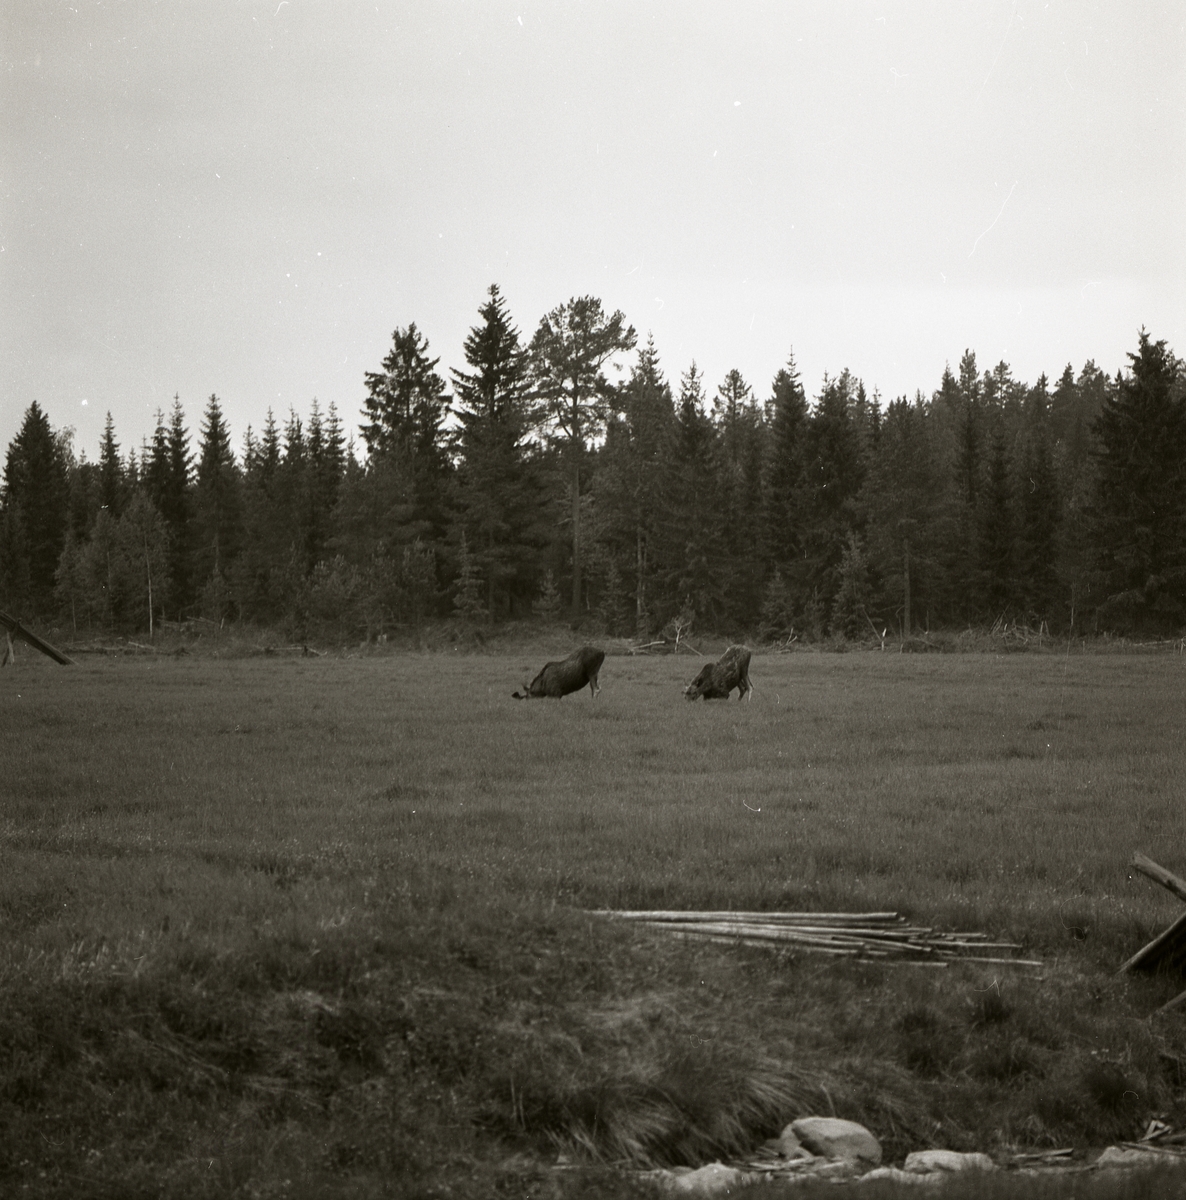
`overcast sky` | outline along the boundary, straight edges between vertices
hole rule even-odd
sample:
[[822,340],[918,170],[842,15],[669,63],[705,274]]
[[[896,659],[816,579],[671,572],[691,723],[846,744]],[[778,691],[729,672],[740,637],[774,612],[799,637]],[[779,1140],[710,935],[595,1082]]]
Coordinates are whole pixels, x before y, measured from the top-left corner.
[[367,371],[379,368],[395,328],[416,321],[444,369],[463,365],[460,346],[490,283],[497,281],[526,339],[545,312],[575,295],[595,294],[653,339],[673,384],[695,358],[711,391],[736,366],[762,399],[792,349],[809,395],[846,366],[885,398],[933,388],[968,346],[984,369],[1003,359],[1027,382],[1091,360],[1114,373],[1144,327],[1186,356],[1186,7],[1179,2],[858,3],[349,3],[345,0],[194,3],[0,0],[0,447],[6,447],[34,399],[92,460],[109,409],[123,453],[138,446],[178,392],[195,438],[206,397],[219,395],[239,449],[245,426],[331,402],[356,430]]

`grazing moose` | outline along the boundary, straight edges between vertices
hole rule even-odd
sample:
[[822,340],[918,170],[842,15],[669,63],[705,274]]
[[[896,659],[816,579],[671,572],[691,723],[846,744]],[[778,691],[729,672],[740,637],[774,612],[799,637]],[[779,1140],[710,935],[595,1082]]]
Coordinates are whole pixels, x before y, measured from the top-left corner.
[[753,689],[748,673],[751,656],[750,648],[740,645],[734,645],[729,647],[716,663],[705,665],[696,677],[684,690],[684,694],[689,701],[702,697],[706,699],[728,699],[734,687],[739,689],[739,699],[752,698]]
[[585,645],[564,660],[547,663],[529,685],[525,683],[523,689],[512,693],[513,698],[521,699],[546,697],[561,698],[566,695],[581,690],[587,683],[594,698],[599,690],[598,675],[606,653],[597,647]]

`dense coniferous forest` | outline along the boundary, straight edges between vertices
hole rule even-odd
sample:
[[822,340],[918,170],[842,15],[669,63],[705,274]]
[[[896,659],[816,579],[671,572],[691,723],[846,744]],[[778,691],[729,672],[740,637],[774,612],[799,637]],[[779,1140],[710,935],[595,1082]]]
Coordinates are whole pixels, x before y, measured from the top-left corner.
[[394,331],[390,353],[365,379],[360,424],[350,424],[334,407],[267,416],[234,449],[217,395],[210,395],[195,423],[177,397],[139,448],[122,446],[109,416],[96,462],[89,462],[33,401],[7,451],[0,502],[0,608],[75,631],[140,632],[192,617],[276,626],[296,639],[361,640],[447,618],[480,626],[512,619],[562,617],[618,636],[648,636],[675,619],[722,633],[772,640],[857,638],[1011,621],[1056,632],[1167,633],[1186,626],[1186,366],[1143,330],[1125,368],[1110,376],[1093,362],[1026,384],[1003,362],[983,370],[969,350],[930,392],[884,402],[845,369],[807,396],[791,353],[766,390],[732,370],[714,388],[693,365],[678,379],[667,378],[656,347],[593,297],[574,298],[546,315],[529,341],[518,330],[497,287],[492,288],[464,345],[464,365],[444,372],[415,323]]

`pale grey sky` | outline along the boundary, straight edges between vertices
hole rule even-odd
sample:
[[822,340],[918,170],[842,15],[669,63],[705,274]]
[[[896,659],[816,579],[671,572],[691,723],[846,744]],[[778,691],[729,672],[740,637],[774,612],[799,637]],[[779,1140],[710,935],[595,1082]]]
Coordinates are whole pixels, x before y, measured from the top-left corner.
[[547,309],[591,292],[653,337],[672,382],[696,359],[711,391],[736,366],[762,398],[792,347],[809,394],[846,366],[885,398],[932,388],[968,346],[985,368],[1004,358],[1025,381],[1092,358],[1109,373],[1124,365],[1142,325],[1186,356],[1186,9],[1179,2],[785,3],[363,3],[280,0],[203,3],[0,0],[0,450],[34,398],[93,460],[108,409],[124,453],[151,433],[154,413],[179,392],[194,436],[208,394],[218,393],[239,445],[246,426],[334,401],[347,427],[357,427],[365,370],[377,369],[396,327],[416,321],[444,368],[462,365],[461,343],[490,282],[498,282],[526,338]]

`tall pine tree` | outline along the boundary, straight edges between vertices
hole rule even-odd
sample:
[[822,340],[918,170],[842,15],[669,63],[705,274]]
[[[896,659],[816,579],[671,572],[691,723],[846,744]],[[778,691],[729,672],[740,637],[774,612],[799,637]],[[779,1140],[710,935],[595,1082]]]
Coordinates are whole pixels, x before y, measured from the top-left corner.
[[920,392],[911,403],[904,396],[890,403],[881,424],[877,448],[862,489],[861,501],[867,531],[870,566],[883,585],[880,600],[883,620],[892,626],[895,619],[904,637],[910,638],[918,616],[924,617],[935,604],[935,524],[940,491],[938,477],[940,470],[932,444],[932,410]]
[[528,611],[535,586],[533,567],[543,536],[539,483],[527,442],[535,418],[529,395],[527,356],[496,284],[489,287],[489,300],[478,310],[483,322],[471,328],[463,346],[469,371],[453,370],[454,411],[459,421],[455,443],[458,458],[456,490],[460,536],[466,540],[470,590],[477,578],[485,582],[485,610],[489,613]]
[[109,411],[106,415],[104,432],[100,442],[99,472],[100,504],[115,520],[122,515],[126,496],[129,490],[126,485],[124,469],[119,454],[119,447],[115,437],[112,415]]
[[682,378],[674,431],[671,480],[667,490],[667,535],[670,546],[668,572],[668,616],[689,608],[697,618],[712,626],[723,622],[727,612],[728,586],[725,521],[721,484],[721,456],[713,423],[705,409],[702,380],[694,362]]
[[992,441],[986,479],[981,487],[977,508],[978,526],[977,549],[979,573],[975,607],[981,615],[990,621],[1013,612],[1016,596],[1014,549],[1014,524],[1007,452],[1004,438],[998,434]]
[[533,383],[566,454],[570,493],[572,552],[572,611],[575,620],[582,606],[581,479],[588,443],[604,429],[611,387],[602,370],[617,355],[633,348],[637,336],[620,311],[606,315],[598,298],[587,296],[573,299],[543,316],[530,346]]
[[205,606],[223,616],[226,611],[225,592],[229,569],[242,545],[242,512],[240,478],[230,442],[230,437],[217,395],[211,394],[204,414],[195,489],[195,554],[196,576],[209,595]]
[[641,635],[649,630],[661,601],[659,581],[665,564],[664,514],[665,492],[669,482],[675,419],[674,403],[669,385],[664,377],[652,339],[648,338],[625,385],[619,390],[595,480],[599,532],[624,591],[632,600],[632,624]]
[[840,585],[840,568],[849,533],[855,531],[860,519],[857,499],[865,473],[862,435],[855,419],[856,383],[847,370],[835,379],[824,378],[821,393],[807,425],[804,446],[804,474],[807,496],[802,542],[807,577],[805,581],[813,608],[820,612],[825,622]]
[[445,384],[435,370],[440,360],[429,357],[427,341],[412,322],[407,328],[394,330],[392,349],[382,363],[382,371],[365,373],[368,394],[363,405],[368,420],[361,428],[371,464],[385,459],[385,466],[408,478],[414,498],[410,526],[401,531],[401,540],[423,539],[422,553],[433,553],[444,537],[447,523],[447,489],[450,466],[445,449],[441,425],[449,407]]
[[713,410],[721,448],[722,470],[721,488],[724,513],[726,553],[729,561],[727,610],[731,621],[746,629],[754,625],[760,608],[763,577],[761,557],[762,474],[765,451],[765,426],[751,389],[739,372],[733,368],[719,387]]
[[1019,451],[1017,520],[1015,557],[1020,603],[1029,619],[1052,622],[1061,616],[1061,588],[1058,573],[1059,534],[1062,510],[1054,464],[1050,425],[1050,399],[1047,380],[1044,374],[1027,395]]
[[0,596],[8,608],[33,615],[46,615],[51,612],[57,567],[66,542],[69,509],[66,444],[55,435],[43,410],[35,400],[27,409],[19,431],[8,448],[5,465],[3,493],[0,497]]
[[792,353],[774,378],[768,409],[768,425],[762,522],[766,567],[771,576],[776,571],[792,596],[796,595],[804,584],[802,534],[805,497],[805,442],[808,417],[808,404]]
[[1173,628],[1186,620],[1186,400],[1182,369],[1163,341],[1153,341],[1142,328],[1137,354],[1130,354],[1131,373],[1120,378],[1115,396],[1106,401],[1093,427],[1097,442],[1098,473],[1094,525],[1105,599],[1100,611],[1101,622],[1113,628]]

